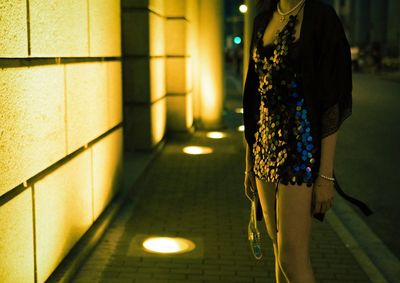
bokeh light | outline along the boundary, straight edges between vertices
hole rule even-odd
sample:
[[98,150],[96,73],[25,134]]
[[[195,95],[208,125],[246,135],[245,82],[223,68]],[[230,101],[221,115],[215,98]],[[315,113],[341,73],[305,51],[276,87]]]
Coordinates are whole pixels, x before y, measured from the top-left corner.
[[239,6],[239,11],[242,13],[246,13],[248,9],[246,5],[244,4],[243,4]]
[[237,36],[236,35],[233,39],[233,42],[238,45],[242,42],[242,41],[241,37]]

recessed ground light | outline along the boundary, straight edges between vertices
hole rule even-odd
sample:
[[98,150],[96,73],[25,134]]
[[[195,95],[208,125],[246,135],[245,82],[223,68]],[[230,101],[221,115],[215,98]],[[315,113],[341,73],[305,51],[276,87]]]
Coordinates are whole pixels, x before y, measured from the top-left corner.
[[168,254],[176,254],[188,252],[192,251],[195,247],[195,244],[191,241],[187,239],[178,237],[152,237],[147,239],[143,242],[143,246],[145,251],[153,253]]
[[238,127],[238,131],[243,132],[244,132],[245,129],[244,125],[242,125]]
[[207,135],[208,138],[217,139],[221,139],[227,136],[226,135],[226,134],[222,132],[208,132]]
[[212,148],[208,147],[198,146],[188,146],[183,149],[183,151],[184,153],[194,155],[209,154],[213,152]]

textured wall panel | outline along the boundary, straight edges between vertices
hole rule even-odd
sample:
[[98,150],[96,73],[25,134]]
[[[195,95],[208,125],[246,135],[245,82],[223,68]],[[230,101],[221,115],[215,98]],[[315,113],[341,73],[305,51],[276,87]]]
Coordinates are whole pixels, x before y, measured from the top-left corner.
[[169,130],[176,131],[184,131],[191,127],[193,123],[192,94],[182,96],[167,96],[167,125]]
[[122,122],[122,77],[121,62],[110,62],[107,63],[108,97],[108,115],[109,119],[108,124],[108,128],[111,128],[118,124]]
[[164,10],[164,1],[166,0],[122,0],[122,6],[125,7],[143,8],[147,8],[152,11],[161,14],[163,14]]
[[27,57],[28,53],[27,36],[27,29],[26,0],[1,0],[0,7],[0,57]]
[[31,41],[31,52],[33,57],[44,57],[48,56],[65,57],[89,56],[88,33],[87,1],[77,0],[30,0],[30,19]]
[[130,105],[125,105],[124,110],[124,148],[129,151],[133,151],[139,149],[147,149],[151,148],[151,126],[150,111],[149,106],[141,104],[135,105],[136,104]]
[[13,188],[46,168],[64,156],[66,152],[65,137],[65,123],[64,118],[65,114],[64,101],[64,75],[63,68],[59,66],[43,66],[30,68],[14,68],[0,69],[0,169],[0,195]]
[[92,147],[93,155],[93,193],[94,201],[93,199],[94,211],[94,220],[98,217],[110,201],[120,187],[122,168],[122,140],[123,134],[122,127],[97,143]]
[[106,63],[83,63],[79,64],[74,64],[66,65],[67,114],[67,129],[68,153],[72,152],[84,145],[108,130],[108,117],[107,65]]
[[123,13],[122,27],[122,33],[124,38],[123,43],[124,45],[123,49],[124,55],[149,55],[149,12],[146,10],[134,10],[132,11],[128,11]]
[[152,106],[137,104],[139,105],[126,106],[125,111],[125,129],[126,133],[124,146],[129,150],[142,149],[151,149],[161,141],[165,135],[166,121],[166,98],[163,98],[151,105]]
[[167,93],[185,93],[191,90],[192,86],[192,76],[191,59],[189,58],[177,57],[179,58],[167,58],[166,67],[166,85]]
[[123,78],[124,88],[124,100],[128,102],[137,102],[146,103],[150,101],[150,66],[148,58],[126,58],[123,64],[124,73],[123,71],[124,80]]
[[164,7],[165,16],[170,17],[185,17],[188,3],[187,5],[188,0],[165,0]]
[[166,128],[166,114],[167,116],[166,109],[166,98],[164,98],[151,105],[151,147],[153,147],[159,143],[164,137]]
[[74,245],[87,230],[92,223],[92,198],[91,175],[91,160],[90,151],[87,150],[35,184],[34,192],[35,200],[36,226],[37,260],[37,270],[38,282],[44,282]]
[[165,19],[162,17],[156,14],[152,13],[150,13],[149,18],[149,32],[150,48],[150,52],[149,52],[151,56],[163,56],[165,53],[165,44],[164,27]]
[[0,282],[34,282],[33,226],[32,207],[32,197],[31,190],[29,188],[4,205],[0,207],[0,253],[1,257],[0,272]]
[[165,96],[166,92],[165,75],[165,59],[163,58],[151,58],[150,61],[150,80],[151,100],[152,102],[156,101]]
[[153,58],[143,58],[127,59],[124,64],[124,83],[125,101],[133,102],[148,103],[153,102],[165,96],[166,91],[165,78],[165,58]]
[[90,56],[96,57],[115,56],[121,56],[121,30],[120,0],[90,0],[89,5],[90,15],[89,13],[90,25],[89,23],[90,31]]
[[124,12],[123,17],[123,22],[124,50],[124,55],[141,55],[160,56],[164,55],[165,50],[164,35],[164,25],[165,19],[159,15],[150,12],[146,10],[135,10]]
[[166,55],[172,55],[179,56],[187,54],[187,29],[189,24],[186,20],[182,19],[168,19],[165,26],[166,28],[165,36],[166,44]]

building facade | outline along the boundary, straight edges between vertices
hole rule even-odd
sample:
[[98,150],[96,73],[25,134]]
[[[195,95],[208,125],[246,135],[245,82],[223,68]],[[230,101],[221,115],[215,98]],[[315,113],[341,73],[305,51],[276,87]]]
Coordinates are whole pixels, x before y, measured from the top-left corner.
[[399,56],[400,42],[400,18],[398,15],[400,12],[400,1],[396,0],[327,0],[335,9],[341,18],[349,40],[352,45],[356,45],[365,48],[369,46],[373,43],[378,43],[382,48],[383,54],[394,58]]

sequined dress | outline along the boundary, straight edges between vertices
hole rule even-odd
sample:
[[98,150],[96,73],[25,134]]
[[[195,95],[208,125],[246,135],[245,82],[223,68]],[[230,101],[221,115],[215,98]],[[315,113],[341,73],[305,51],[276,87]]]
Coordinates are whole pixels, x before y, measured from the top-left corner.
[[316,167],[316,158],[319,150],[313,134],[303,93],[298,61],[297,51],[298,43],[294,41],[295,26],[297,19],[297,15],[290,17],[288,22],[276,37],[272,44],[263,47],[262,34],[258,32],[252,54],[256,72],[259,80],[258,93],[261,97],[255,142],[252,149],[254,156],[254,172],[258,178],[271,182],[279,182],[285,184],[296,184],[300,185],[304,183],[311,186],[317,176]]

